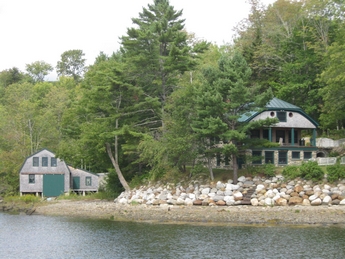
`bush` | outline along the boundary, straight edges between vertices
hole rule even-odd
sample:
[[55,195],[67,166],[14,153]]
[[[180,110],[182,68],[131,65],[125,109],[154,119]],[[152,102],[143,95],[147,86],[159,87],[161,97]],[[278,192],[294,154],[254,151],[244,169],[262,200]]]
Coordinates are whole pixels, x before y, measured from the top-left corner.
[[324,175],[324,173],[321,168],[316,161],[309,161],[306,163],[302,163],[302,165],[300,167],[300,171],[301,177],[307,180],[311,180],[318,181],[323,179]]
[[345,177],[345,167],[340,165],[341,164],[335,164],[337,165],[332,165],[327,167],[327,180],[330,182],[334,182],[340,179],[344,179]]
[[265,164],[264,167],[264,175],[267,177],[274,177],[275,175],[275,168],[274,164],[268,163],[269,164]]
[[290,179],[294,179],[300,177],[301,175],[300,171],[298,166],[290,165],[291,166],[287,166],[283,169],[282,174],[285,178]]

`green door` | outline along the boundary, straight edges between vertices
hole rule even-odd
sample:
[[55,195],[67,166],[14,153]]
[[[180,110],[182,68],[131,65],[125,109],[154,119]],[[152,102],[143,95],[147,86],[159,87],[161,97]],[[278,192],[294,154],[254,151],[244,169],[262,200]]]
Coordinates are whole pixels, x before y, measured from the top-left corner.
[[73,177],[73,189],[80,189],[80,177]]
[[62,174],[49,175],[47,174],[48,175],[43,175],[43,195],[47,197],[55,197],[60,195],[64,193],[64,175]]

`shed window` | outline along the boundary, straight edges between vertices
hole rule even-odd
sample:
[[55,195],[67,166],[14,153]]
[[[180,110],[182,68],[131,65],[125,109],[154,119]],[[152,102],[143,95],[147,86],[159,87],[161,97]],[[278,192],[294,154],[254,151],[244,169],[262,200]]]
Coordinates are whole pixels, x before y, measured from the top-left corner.
[[34,167],[38,167],[39,165],[39,157],[33,157],[33,165]]
[[30,184],[35,183],[35,175],[33,174],[29,174],[29,183],[32,183]]
[[51,157],[51,167],[57,167],[57,159],[55,157]]
[[312,152],[304,152],[304,160],[311,159],[312,157]]
[[300,152],[298,151],[293,151],[292,154],[292,159],[300,159]]
[[87,186],[91,186],[92,184],[91,177],[86,177],[85,180],[85,185]]
[[280,112],[282,111],[278,112],[277,113],[277,118],[278,118],[280,122],[286,122],[287,121],[286,116],[286,112]]
[[42,157],[42,167],[48,167],[48,157]]

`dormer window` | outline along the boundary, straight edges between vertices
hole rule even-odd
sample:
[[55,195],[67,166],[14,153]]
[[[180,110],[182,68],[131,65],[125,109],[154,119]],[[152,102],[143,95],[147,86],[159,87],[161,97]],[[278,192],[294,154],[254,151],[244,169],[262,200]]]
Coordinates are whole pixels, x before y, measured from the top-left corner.
[[277,114],[277,118],[278,118],[280,122],[286,122],[287,121],[286,116],[286,112],[284,111],[278,111]]
[[42,167],[48,167],[48,157],[42,157]]

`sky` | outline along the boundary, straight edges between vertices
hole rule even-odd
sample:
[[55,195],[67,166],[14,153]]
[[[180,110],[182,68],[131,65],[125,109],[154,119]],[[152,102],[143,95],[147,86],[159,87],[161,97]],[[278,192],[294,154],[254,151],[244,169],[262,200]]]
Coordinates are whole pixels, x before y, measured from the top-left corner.
[[[143,7],[153,3],[154,0],[42,0],[0,0],[0,71],[11,68],[16,67],[25,73],[25,65],[38,61],[44,61],[50,64],[55,68],[63,52],[74,49],[80,49],[85,53],[86,65],[91,65],[101,51],[109,55],[119,49],[119,37],[126,35],[127,28],[134,26],[130,18],[137,18]],[[250,7],[246,0],[170,0],[170,4],[177,10],[183,10],[183,19],[185,19],[185,28],[188,32],[195,33],[196,37],[220,45],[231,42],[234,33],[233,29],[236,24],[248,16]],[[48,77],[51,81],[57,78],[56,73],[52,72]],[[266,6],[276,0],[261,0]]]

